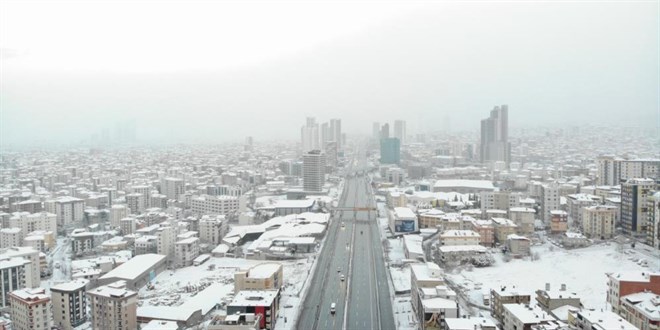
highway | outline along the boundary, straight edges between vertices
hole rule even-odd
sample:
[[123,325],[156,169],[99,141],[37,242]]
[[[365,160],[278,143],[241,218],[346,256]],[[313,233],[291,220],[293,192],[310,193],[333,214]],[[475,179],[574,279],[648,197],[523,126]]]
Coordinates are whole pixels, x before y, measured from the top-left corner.
[[[388,280],[384,263],[382,246],[378,228],[374,197],[367,177],[364,173],[354,174],[365,169],[365,156],[360,153],[358,158],[353,162],[345,181],[344,188],[337,209],[329,226],[325,243],[320,253],[309,289],[303,303],[296,329],[395,329]],[[329,309],[332,303],[336,303],[336,313],[332,314]],[[340,280],[341,275],[345,275],[345,281]]]

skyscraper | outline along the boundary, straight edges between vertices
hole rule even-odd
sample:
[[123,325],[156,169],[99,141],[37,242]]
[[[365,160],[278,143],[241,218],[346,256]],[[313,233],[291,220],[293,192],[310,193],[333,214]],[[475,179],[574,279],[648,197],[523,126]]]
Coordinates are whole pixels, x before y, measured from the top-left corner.
[[395,120],[394,123],[394,132],[393,136],[394,138],[398,138],[400,142],[400,144],[405,144],[406,142],[406,133],[407,135],[406,128],[406,121],[402,120]]
[[652,195],[654,189],[656,189],[656,184],[654,180],[645,178],[628,179],[626,182],[621,183],[621,196],[620,219],[623,228],[623,232],[628,235],[645,235],[647,230],[648,212],[648,197]]
[[321,192],[325,181],[325,154],[319,150],[313,150],[303,154],[303,190],[306,192]]
[[382,126],[380,133],[380,139],[387,138],[389,138],[390,137],[389,132],[389,125],[390,124],[386,123]]
[[380,123],[378,122],[373,122],[372,127],[372,139],[375,141],[379,141],[380,137]]
[[400,164],[400,142],[398,138],[389,138],[381,138],[380,143],[380,154],[381,152],[380,163],[383,164]]
[[510,157],[511,153],[510,148],[510,144],[508,140],[508,105],[503,105],[499,107],[497,105],[490,113],[490,117],[482,120],[481,125],[480,158],[482,163],[498,161],[503,161],[508,164],[510,163]]
[[331,119],[330,122],[330,140],[328,141],[333,141],[337,143],[337,149],[341,151],[342,145],[342,138],[341,123],[341,119]]
[[301,135],[302,149],[303,153],[313,150],[320,149],[319,136],[319,126],[316,122],[316,119],[313,117],[307,117],[306,121],[306,125],[301,128]]

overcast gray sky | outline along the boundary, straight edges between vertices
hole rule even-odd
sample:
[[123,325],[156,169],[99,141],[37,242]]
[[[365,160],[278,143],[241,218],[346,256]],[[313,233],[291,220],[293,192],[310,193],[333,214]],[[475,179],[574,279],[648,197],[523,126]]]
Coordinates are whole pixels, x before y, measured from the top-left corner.
[[244,137],[296,139],[306,116],[316,116],[319,121],[341,117],[347,133],[370,133],[372,121],[409,120],[408,132],[443,129],[443,119],[449,118],[453,129],[478,129],[479,122],[495,104],[509,104],[510,126],[603,123],[652,126],[658,123],[659,95],[659,10],[657,1],[629,2],[580,1],[434,2],[354,2],[237,2],[115,1],[37,2],[0,0],[0,46],[2,50],[0,78],[0,136],[3,144],[27,144],[47,140],[62,142],[84,140],[104,127],[113,127],[118,120],[135,119],[139,138],[170,142],[204,138],[210,141],[241,141]]

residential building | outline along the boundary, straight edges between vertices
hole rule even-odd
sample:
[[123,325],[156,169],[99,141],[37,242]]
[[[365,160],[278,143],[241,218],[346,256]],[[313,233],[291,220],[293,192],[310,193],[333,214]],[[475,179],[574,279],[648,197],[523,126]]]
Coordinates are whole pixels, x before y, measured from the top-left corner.
[[110,225],[114,228],[119,228],[121,225],[121,219],[122,219],[126,218],[129,214],[129,210],[126,205],[118,204],[114,204],[110,209]]
[[180,201],[182,196],[185,192],[185,183],[183,179],[172,177],[167,177],[161,180],[161,189],[160,193],[166,195],[169,200],[173,200]]
[[628,235],[642,235],[646,236],[648,213],[647,203],[648,197],[652,195],[652,191],[656,188],[656,184],[654,180],[650,179],[630,179],[621,184],[621,201],[620,218],[624,233]]
[[520,256],[526,256],[530,255],[530,240],[524,236],[520,236],[516,234],[511,234],[507,236],[506,245],[508,252],[513,255]]
[[569,324],[572,328],[569,329],[577,328],[579,330],[610,330],[615,329],[619,330],[638,329],[633,325],[621,317],[621,316],[609,311],[569,310],[569,316],[568,318]]
[[439,237],[439,241],[440,245],[445,246],[470,245],[480,245],[480,235],[474,231],[470,230],[448,230],[442,232]]
[[31,273],[32,269],[30,263],[30,261],[22,257],[15,257],[1,258],[0,256],[0,278],[9,280],[5,281],[0,281],[0,307],[4,308],[8,306],[9,303],[8,298],[10,292],[27,287],[26,283],[28,278],[31,278]]
[[8,300],[11,307],[12,330],[49,330],[51,326],[51,310],[50,297],[44,293],[46,289],[38,288],[36,289],[20,289],[9,293]]
[[153,235],[145,235],[135,239],[134,245],[135,251],[135,255],[150,254],[156,254],[158,251],[158,237]]
[[227,304],[227,315],[231,315],[249,313],[253,313],[260,316],[260,322],[259,326],[260,329],[274,329],[276,322],[279,310],[280,290],[244,290],[237,293],[231,303]]
[[129,235],[135,233],[137,224],[136,223],[136,219],[132,217],[128,217],[120,220],[120,228],[122,235]]
[[620,305],[622,297],[635,293],[647,291],[657,294],[660,294],[660,273],[638,272],[633,272],[615,273],[607,274],[608,278],[608,284],[607,301],[611,307],[613,313],[620,313],[621,309]]
[[660,295],[652,292],[639,292],[621,297],[621,301],[619,314],[636,327],[642,330],[656,330],[660,329]]
[[234,273],[234,291],[237,292],[245,290],[278,290],[282,288],[284,282],[283,275],[283,266],[279,263],[269,262],[256,265],[249,269],[238,271]]
[[647,232],[646,243],[650,246],[655,248],[660,249],[660,190],[651,196],[647,198]]
[[583,214],[582,209],[586,207],[591,206],[600,205],[602,198],[598,196],[582,193],[577,194],[570,194],[566,196],[568,214],[569,226],[573,228],[581,228],[583,223],[582,216]]
[[597,158],[598,172],[598,177],[597,184],[600,186],[612,186],[620,184],[623,181],[634,178],[657,178],[660,171],[660,159],[633,159],[629,160],[612,156],[601,156]]
[[0,248],[6,248],[16,246],[23,246],[23,237],[21,228],[4,228],[0,230]]
[[302,152],[305,153],[312,150],[320,150],[321,147],[319,138],[320,138],[319,126],[314,117],[306,117],[306,123],[301,129],[301,140]]
[[515,207],[509,209],[509,217],[517,226],[518,230],[518,234],[525,235],[530,235],[534,233],[535,210],[531,208],[521,207]]
[[[0,260],[8,260],[16,257],[23,258],[29,262],[29,265],[25,267],[30,269],[24,272],[25,276],[24,287],[30,288],[36,288],[40,286],[40,262],[39,251],[31,247],[10,247],[8,248],[0,249]],[[7,275],[15,273],[11,272]],[[16,289],[23,287],[22,285]]]
[[85,202],[81,199],[73,197],[61,197],[57,199],[44,202],[47,212],[55,214],[58,227],[65,227],[82,222],[84,217],[84,210]]
[[21,229],[21,239],[23,239],[30,233],[36,231],[49,231],[55,234],[57,233],[57,218],[56,214],[45,212],[30,214],[26,212],[15,212],[9,219],[8,227]]
[[509,219],[503,218],[491,218],[494,228],[495,239],[497,243],[501,244],[505,244],[509,235],[518,233],[518,226],[514,222]]
[[495,229],[492,220],[475,220],[471,222],[472,224],[472,230],[478,233],[480,238],[479,244],[486,247],[493,247],[495,244]]
[[549,314],[542,310],[537,306],[532,307],[528,305],[513,303],[515,304],[504,304],[503,330],[511,330],[530,329],[534,325],[545,324],[556,320]]
[[195,237],[190,237],[185,239],[180,240],[175,243],[175,263],[176,267],[184,267],[191,266],[195,258],[199,257],[199,238]]
[[199,216],[204,215],[229,215],[239,210],[239,199],[242,198],[238,196],[220,195],[218,196],[204,195],[193,196],[191,200],[191,209],[194,214]]
[[426,262],[428,263],[414,263],[410,265],[411,269],[411,300],[413,311],[417,316],[424,312],[422,302],[423,296],[422,289],[427,288],[435,288],[440,285],[445,285],[443,277],[442,271],[438,265],[434,263]]
[[325,154],[319,150],[311,150],[303,155],[303,190],[306,192],[322,192],[325,181],[326,162]]
[[541,205],[542,219],[546,225],[551,222],[552,216],[551,211],[560,210],[560,203],[559,186],[555,183],[550,183],[541,186]]
[[96,330],[107,329],[126,330],[137,329],[137,304],[138,296],[137,292],[126,289],[126,281],[117,281],[112,283],[87,291],[91,308],[92,323],[91,321],[92,329]]
[[583,308],[579,297],[574,293],[566,290],[566,284],[561,284],[560,290],[551,290],[550,283],[546,283],[545,290],[536,290],[536,297],[537,305],[546,312],[550,313],[557,308],[564,306],[572,306],[578,308]]
[[175,253],[176,231],[174,227],[168,226],[163,227],[159,227],[155,234],[157,237],[157,254],[163,255],[167,257],[168,262],[173,262]]
[[550,227],[551,233],[556,234],[562,234],[568,232],[568,213],[564,211],[560,210],[550,210],[551,217],[550,222]]
[[531,300],[531,295],[524,293],[514,287],[508,288],[505,286],[503,286],[498,289],[491,289],[490,294],[490,301],[491,315],[497,320],[501,323],[504,323],[504,304],[519,304],[528,305]]
[[464,194],[479,194],[483,191],[494,191],[495,187],[492,181],[486,180],[479,180],[457,179],[444,179],[442,180],[437,180],[434,184],[432,188],[433,192],[454,192]]
[[445,319],[445,330],[475,330],[473,329],[482,330],[497,330],[497,326],[490,318],[482,317],[471,317],[469,318],[455,318]]
[[145,196],[139,193],[133,193],[125,195],[126,202],[131,214],[135,214],[138,215],[144,213],[147,207],[146,200]]
[[582,210],[582,233],[590,238],[607,239],[612,238],[615,234],[615,223],[617,208],[612,206],[604,205],[598,205],[594,206],[584,207]]
[[496,106],[490,113],[489,118],[481,120],[480,158],[482,163],[488,163],[498,161],[502,161],[508,164],[511,160],[511,147],[508,138],[508,105],[503,105],[500,107]]
[[199,229],[200,239],[202,243],[206,243],[214,245],[220,244],[222,239],[227,231],[227,222],[225,216],[221,215],[221,216],[212,217],[205,215],[200,219],[199,224]]
[[519,196],[508,191],[480,191],[480,206],[483,214],[486,210],[496,209],[503,210],[508,210],[514,208],[518,206],[518,198]]
[[51,297],[54,326],[64,330],[72,330],[87,321],[87,304],[86,287],[90,281],[83,279],[78,279],[70,282],[62,283],[51,287]]

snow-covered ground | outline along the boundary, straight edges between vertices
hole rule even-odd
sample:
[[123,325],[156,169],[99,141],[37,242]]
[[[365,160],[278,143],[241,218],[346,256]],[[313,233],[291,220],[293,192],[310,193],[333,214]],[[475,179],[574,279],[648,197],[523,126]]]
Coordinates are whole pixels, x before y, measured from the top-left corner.
[[411,299],[409,295],[404,297],[395,297],[393,303],[393,311],[397,329],[402,330],[408,330],[417,329],[416,322],[416,318],[412,309]]
[[547,244],[532,247],[532,253],[539,252],[540,260],[531,261],[527,259],[514,259],[507,263],[502,258],[501,254],[495,254],[496,263],[493,267],[474,268],[470,271],[466,270],[457,271],[449,276],[453,282],[467,290],[473,303],[482,304],[481,298],[483,291],[503,285],[514,286],[522,291],[527,291],[534,296],[534,291],[545,287],[545,283],[550,283],[552,288],[558,288],[562,284],[567,284],[567,291],[574,292],[579,295],[584,306],[595,309],[606,308],[607,273],[614,272],[637,271],[641,272],[660,271],[658,264],[651,264],[647,267],[640,266],[634,260],[649,257],[644,253],[628,249],[618,252],[617,244],[602,244],[580,249],[566,250]]

